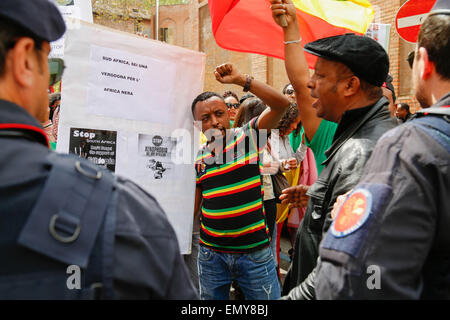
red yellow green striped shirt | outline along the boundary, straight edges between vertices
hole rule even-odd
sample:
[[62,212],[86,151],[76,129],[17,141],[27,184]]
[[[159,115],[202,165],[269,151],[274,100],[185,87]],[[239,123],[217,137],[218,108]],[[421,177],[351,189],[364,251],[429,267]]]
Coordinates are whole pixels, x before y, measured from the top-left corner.
[[200,151],[195,164],[197,185],[202,189],[203,202],[202,207],[202,220],[200,232],[200,244],[214,250],[225,252],[249,252],[258,250],[269,245],[268,234],[263,203],[263,186],[260,171],[262,167],[259,156],[266,139],[261,134],[257,128],[257,117],[241,128],[233,128],[228,131],[224,148],[215,155],[205,145]]

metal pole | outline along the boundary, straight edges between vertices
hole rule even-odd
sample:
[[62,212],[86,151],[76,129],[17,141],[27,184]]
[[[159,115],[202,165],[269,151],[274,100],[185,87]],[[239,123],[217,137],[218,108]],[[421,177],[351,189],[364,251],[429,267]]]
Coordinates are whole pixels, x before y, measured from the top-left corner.
[[156,40],[159,40],[159,0],[156,0]]

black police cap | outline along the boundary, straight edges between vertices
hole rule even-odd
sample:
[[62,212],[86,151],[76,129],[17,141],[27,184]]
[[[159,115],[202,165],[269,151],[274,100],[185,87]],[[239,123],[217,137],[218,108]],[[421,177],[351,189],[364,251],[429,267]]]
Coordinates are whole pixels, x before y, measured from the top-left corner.
[[0,0],[0,19],[3,20],[7,19],[8,20],[19,25],[40,39],[50,42],[58,39],[65,33],[66,27],[61,14],[56,6],[48,0]]
[[389,59],[387,54],[383,47],[376,41],[368,37],[348,33],[348,34],[324,38],[311,42],[305,45],[304,50],[314,55],[330,60],[340,62],[347,66],[355,75],[373,85],[380,86],[385,82],[389,69]]

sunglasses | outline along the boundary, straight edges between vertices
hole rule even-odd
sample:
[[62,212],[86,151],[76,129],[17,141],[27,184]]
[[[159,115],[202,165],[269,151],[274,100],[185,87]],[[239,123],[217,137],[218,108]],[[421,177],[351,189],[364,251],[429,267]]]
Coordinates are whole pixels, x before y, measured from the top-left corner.
[[49,59],[48,60],[48,64],[50,76],[49,81],[49,87],[54,85],[61,80],[65,67],[64,62],[65,61],[59,58],[51,58]]
[[239,103],[231,104],[233,103],[226,103],[227,107],[230,108],[238,109],[240,105]]
[[411,51],[408,55],[407,59],[406,59],[411,69],[412,69],[415,56],[415,51]]
[[294,93],[294,90],[293,89],[289,89],[285,91],[285,94],[290,95]]

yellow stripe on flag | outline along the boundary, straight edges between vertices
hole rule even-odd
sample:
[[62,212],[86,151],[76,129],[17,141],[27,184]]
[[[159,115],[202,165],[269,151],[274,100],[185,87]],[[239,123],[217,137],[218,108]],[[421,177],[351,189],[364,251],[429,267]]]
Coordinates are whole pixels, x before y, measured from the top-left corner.
[[293,0],[295,7],[299,10],[322,19],[335,26],[345,28],[359,33],[364,34],[374,17],[374,9],[368,0]]

